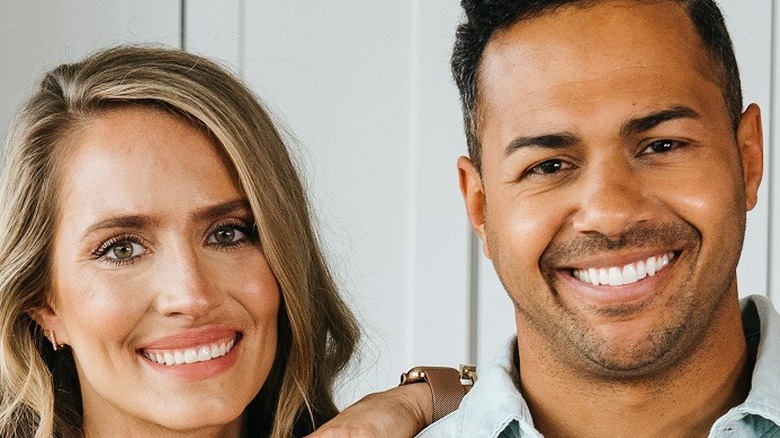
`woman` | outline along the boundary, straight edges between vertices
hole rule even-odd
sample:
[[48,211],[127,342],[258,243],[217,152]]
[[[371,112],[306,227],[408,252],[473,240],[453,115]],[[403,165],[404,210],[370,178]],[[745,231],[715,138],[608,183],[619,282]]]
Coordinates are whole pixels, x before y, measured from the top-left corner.
[[47,75],[15,121],[7,145],[2,187],[0,254],[0,436],[144,436],[304,436],[337,413],[330,391],[335,377],[346,365],[358,339],[355,321],[336,290],[313,233],[303,189],[283,143],[267,112],[245,86],[213,62],[184,52],[156,48],[120,47],[97,53],[76,64],[60,66]]

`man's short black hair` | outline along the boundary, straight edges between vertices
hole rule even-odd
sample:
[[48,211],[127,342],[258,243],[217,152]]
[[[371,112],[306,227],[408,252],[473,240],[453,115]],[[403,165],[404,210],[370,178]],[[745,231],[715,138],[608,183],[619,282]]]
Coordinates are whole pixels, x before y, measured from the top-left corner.
[[[600,0],[462,0],[461,5],[465,13],[465,21],[458,25],[451,63],[453,75],[461,97],[469,154],[472,161],[477,169],[481,171],[481,148],[477,134],[477,113],[479,77],[479,68],[483,52],[489,41],[496,31],[504,29],[520,21],[534,18],[554,12],[558,8],[571,5],[583,7],[594,6]],[[742,108],[742,93],[737,63],[732,44],[721,12],[714,0],[667,0],[680,4],[684,7],[704,45],[719,69],[718,79],[735,131],[741,116]]]

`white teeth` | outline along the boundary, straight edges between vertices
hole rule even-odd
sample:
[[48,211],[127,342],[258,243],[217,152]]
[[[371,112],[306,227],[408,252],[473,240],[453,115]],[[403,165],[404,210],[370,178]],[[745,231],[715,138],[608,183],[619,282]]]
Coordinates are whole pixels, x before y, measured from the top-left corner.
[[620,269],[616,267],[610,267],[608,271],[608,275],[609,285],[613,286],[617,286],[622,284],[623,279],[622,278],[622,273]]
[[659,271],[670,264],[670,262],[675,256],[673,252],[669,252],[660,256],[656,256],[620,267],[578,269],[573,271],[573,276],[579,280],[596,286],[601,285],[620,286],[634,283],[649,276],[653,276]]
[[636,272],[638,281],[640,279],[646,278],[645,277],[647,276],[646,265],[644,261],[638,261],[637,263]]
[[599,285],[599,276],[598,271],[594,268],[589,268],[587,271],[589,275],[590,279],[590,282],[594,285]]
[[624,266],[622,273],[623,281],[626,283],[632,283],[637,281],[637,275],[635,266],[632,264]]
[[143,353],[144,357],[159,364],[168,366],[194,363],[208,361],[223,356],[232,349],[235,343],[235,339],[231,339],[229,342],[215,343],[182,350],[176,350],[160,351],[152,353],[148,352]]
[[598,278],[600,284],[609,284],[609,277],[608,270],[603,268],[602,268],[598,270],[599,274]]

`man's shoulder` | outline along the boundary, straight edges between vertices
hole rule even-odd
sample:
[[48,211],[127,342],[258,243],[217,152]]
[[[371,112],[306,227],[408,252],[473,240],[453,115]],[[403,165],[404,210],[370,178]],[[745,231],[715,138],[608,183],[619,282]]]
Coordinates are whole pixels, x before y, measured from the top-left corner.
[[[520,433],[531,426],[530,413],[518,387],[518,373],[515,361],[517,354],[517,340],[514,336],[507,340],[489,365],[478,370],[479,378],[473,388],[464,398],[459,409],[426,428],[418,437],[427,438],[452,437],[473,437],[498,438],[528,436],[537,436],[539,435]],[[521,423],[529,427],[520,427]]]
[[724,420],[741,421],[755,428],[759,425],[763,427],[770,425],[775,434],[780,427],[780,374],[777,370],[777,365],[780,361],[780,315],[775,307],[769,299],[763,296],[753,295],[741,300],[743,323],[746,339],[749,345],[753,344],[755,359],[751,381],[751,389],[746,400],[739,406],[732,410],[729,415],[724,416]]

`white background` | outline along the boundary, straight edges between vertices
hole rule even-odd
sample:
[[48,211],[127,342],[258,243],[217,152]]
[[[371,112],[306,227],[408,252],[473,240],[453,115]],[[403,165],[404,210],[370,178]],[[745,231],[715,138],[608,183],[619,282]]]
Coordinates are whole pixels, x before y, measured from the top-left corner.
[[[290,146],[306,181],[317,215],[318,228],[344,293],[357,312],[365,331],[361,353],[339,394],[343,404],[366,392],[394,385],[400,372],[415,364],[454,364],[489,361],[497,345],[514,331],[513,311],[490,265],[475,248],[458,193],[455,162],[465,151],[457,92],[449,76],[448,57],[460,11],[456,0],[305,1],[301,0],[0,0],[0,133],[4,131],[16,109],[42,72],[62,62],[69,62],[105,45],[133,42],[152,42],[180,47],[218,59],[242,76],[268,105],[290,137]],[[739,271],[740,294],[764,294],[779,286],[780,215],[774,213],[780,203],[770,169],[780,165],[770,146],[780,121],[774,116],[773,93],[780,74],[777,64],[778,13],[771,0],[721,0],[741,66],[745,103],[758,102],[764,114],[767,167],[757,209],[749,214],[748,234]]]

